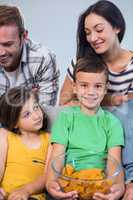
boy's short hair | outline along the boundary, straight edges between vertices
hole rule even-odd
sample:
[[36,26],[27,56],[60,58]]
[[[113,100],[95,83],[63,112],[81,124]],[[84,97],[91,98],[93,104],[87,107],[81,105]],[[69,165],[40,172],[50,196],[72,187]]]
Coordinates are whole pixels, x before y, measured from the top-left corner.
[[1,26],[10,25],[16,25],[14,26],[18,27],[19,36],[20,38],[23,34],[25,30],[24,26],[24,22],[20,12],[18,8],[14,6],[4,5],[0,5],[0,28]]
[[74,75],[73,73],[74,83],[76,80],[76,74],[79,72],[96,73],[99,73],[104,72],[106,77],[107,77],[107,81],[108,79],[108,70],[106,65],[102,59],[98,57],[86,57],[78,59],[75,66],[74,67]]

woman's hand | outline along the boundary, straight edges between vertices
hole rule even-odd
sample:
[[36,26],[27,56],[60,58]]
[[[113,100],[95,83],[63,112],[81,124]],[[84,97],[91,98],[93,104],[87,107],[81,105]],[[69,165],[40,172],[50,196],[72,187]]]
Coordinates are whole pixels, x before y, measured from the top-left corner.
[[117,200],[121,199],[119,198],[123,196],[125,190],[123,184],[115,184],[111,187],[110,192],[109,194],[95,193],[93,197],[93,199],[98,200]]
[[56,181],[53,181],[49,183],[48,186],[48,192],[56,199],[71,200],[76,200],[78,198],[78,194],[77,191],[73,191],[69,192],[66,193],[62,191],[59,185]]
[[128,95],[112,95],[111,100],[111,105],[114,106],[118,106],[127,101],[128,101]]
[[133,183],[129,183],[128,185],[127,183],[125,194],[124,195],[123,200],[133,200]]

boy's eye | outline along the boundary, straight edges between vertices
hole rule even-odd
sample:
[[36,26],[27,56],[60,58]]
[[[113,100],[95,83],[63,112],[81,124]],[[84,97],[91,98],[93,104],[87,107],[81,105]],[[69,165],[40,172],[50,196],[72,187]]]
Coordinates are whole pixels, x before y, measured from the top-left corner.
[[84,88],[88,87],[88,85],[86,84],[80,84],[81,87]]
[[94,86],[98,89],[99,89],[103,87],[103,85],[99,84],[98,84]]

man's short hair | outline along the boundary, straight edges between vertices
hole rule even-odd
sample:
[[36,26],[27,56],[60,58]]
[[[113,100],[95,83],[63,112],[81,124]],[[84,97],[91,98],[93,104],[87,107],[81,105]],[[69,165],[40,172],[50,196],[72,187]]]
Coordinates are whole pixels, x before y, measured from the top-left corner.
[[0,27],[6,25],[14,25],[18,27],[19,36],[20,38],[23,34],[25,30],[24,25],[23,19],[20,12],[18,8],[14,6],[4,5],[0,5]]

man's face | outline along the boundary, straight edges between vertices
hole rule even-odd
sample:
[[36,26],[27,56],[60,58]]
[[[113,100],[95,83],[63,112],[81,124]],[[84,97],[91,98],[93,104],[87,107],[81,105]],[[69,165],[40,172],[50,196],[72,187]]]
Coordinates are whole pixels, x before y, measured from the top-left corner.
[[14,25],[3,25],[5,26],[0,26],[0,64],[6,71],[10,72],[16,70],[19,64],[20,60],[21,52],[22,50],[23,36],[20,40],[18,29],[18,27]]

